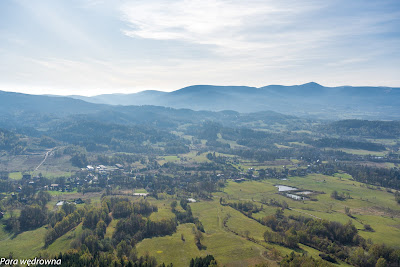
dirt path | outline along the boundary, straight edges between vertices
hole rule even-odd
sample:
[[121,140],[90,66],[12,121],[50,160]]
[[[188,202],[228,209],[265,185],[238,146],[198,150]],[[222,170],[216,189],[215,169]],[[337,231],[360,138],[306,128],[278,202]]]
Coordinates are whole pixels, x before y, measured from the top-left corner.
[[45,153],[44,159],[42,161],[35,169],[34,171],[37,171],[40,166],[45,162],[48,157],[50,153],[56,149],[56,147],[53,148]]

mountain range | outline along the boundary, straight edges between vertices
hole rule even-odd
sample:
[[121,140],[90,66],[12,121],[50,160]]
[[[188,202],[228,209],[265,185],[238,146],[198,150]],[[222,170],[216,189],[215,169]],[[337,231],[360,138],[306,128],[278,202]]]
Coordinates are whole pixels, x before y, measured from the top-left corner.
[[194,110],[208,110],[213,111],[232,110],[246,113],[270,110],[285,114],[318,118],[341,119],[353,118],[364,119],[398,119],[400,114],[400,88],[378,87],[354,87],[350,86],[328,87],[312,82],[301,85],[288,86],[272,85],[258,88],[245,86],[226,86],[196,85],[183,88],[172,92],[150,91],[144,91],[132,94],[104,94],[91,97],[75,96],[70,97],[93,103],[115,105],[152,105],[176,108],[188,108]]
[[[0,91],[0,125],[10,124],[12,123],[20,125],[29,124],[41,117],[41,121],[54,120],[61,117],[72,116],[101,117],[110,121],[116,120],[121,123],[130,122],[145,122],[152,119],[157,122],[168,121],[168,116],[185,118],[214,119],[221,120],[226,116],[236,116],[243,113],[253,114],[259,112],[264,115],[286,118],[282,114],[299,117],[325,119],[345,119],[396,120],[400,119],[400,88],[378,87],[353,87],[349,86],[333,87],[325,87],[314,82],[305,84],[292,86],[271,85],[259,88],[243,86],[223,86],[201,85],[190,86],[172,92],[150,91],[144,91],[132,94],[109,94],[90,97],[78,96],[67,96],[33,95]],[[274,111],[269,113],[264,111]]]

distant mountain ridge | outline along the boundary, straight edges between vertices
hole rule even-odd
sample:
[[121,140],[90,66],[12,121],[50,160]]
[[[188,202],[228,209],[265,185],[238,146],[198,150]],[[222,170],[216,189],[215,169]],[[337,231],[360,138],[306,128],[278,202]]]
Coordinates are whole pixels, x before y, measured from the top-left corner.
[[[0,125],[13,123],[7,118],[12,117],[17,124],[30,123],[40,116],[49,120],[59,117],[82,114],[103,114],[104,118],[110,118],[114,116],[122,121],[130,121],[134,115],[128,112],[135,112],[144,116],[137,116],[134,120],[146,121],[146,110],[157,111],[158,116],[166,118],[172,112],[168,108],[181,109],[196,111],[216,112],[229,110],[241,113],[250,113],[268,111],[272,111],[287,115],[320,119],[357,119],[380,120],[400,120],[400,88],[378,87],[353,87],[349,86],[333,87],[325,87],[316,83],[307,83],[307,84],[291,86],[273,85],[262,87],[196,85],[183,88],[172,92],[150,91],[144,91],[133,94],[109,94],[90,97],[76,96],[32,95],[0,91]],[[124,119],[127,115],[130,119]],[[167,108],[156,108],[155,106]]]
[[400,88],[384,87],[356,87],[350,86],[326,87],[314,82],[292,86],[270,85],[262,87],[232,86],[192,85],[172,92],[150,91],[144,91],[132,94],[109,94],[90,97],[70,96],[87,102],[114,105],[152,105],[179,108],[187,108],[195,110],[208,110],[213,111],[232,110],[240,112],[254,112],[271,110],[285,114],[300,116],[310,116],[320,118],[345,119],[349,118],[372,119],[400,119]]
[[108,123],[126,125],[146,125],[152,127],[173,129],[183,123],[201,123],[207,121],[211,121],[224,124],[243,125],[250,122],[262,125],[271,125],[275,123],[291,124],[296,122],[305,120],[293,116],[281,114],[271,111],[267,111],[252,113],[241,113],[234,111],[222,111],[218,112],[208,111],[196,111],[189,109],[177,109],[169,107],[156,106],[152,105],[132,105],[128,106],[120,105],[113,105],[90,103],[79,99],[50,95],[33,95],[18,93],[0,91],[0,128],[15,130],[24,134],[40,136],[40,132],[46,131],[50,129],[57,130],[59,125],[69,121],[96,121],[102,123]]

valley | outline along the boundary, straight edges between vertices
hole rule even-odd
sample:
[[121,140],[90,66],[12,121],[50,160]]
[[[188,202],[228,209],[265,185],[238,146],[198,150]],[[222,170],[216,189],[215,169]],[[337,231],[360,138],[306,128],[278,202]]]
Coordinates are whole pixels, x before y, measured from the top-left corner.
[[[119,261],[137,264],[187,266],[193,261],[206,259],[208,254],[220,266],[277,266],[293,261],[301,260],[320,265],[359,265],[360,261],[376,262],[381,256],[388,262],[396,262],[400,237],[400,190],[399,155],[400,128],[398,122],[350,120],[328,122],[320,120],[299,118],[270,112],[244,114],[233,112],[197,112],[147,106],[135,108],[139,113],[116,113],[112,119],[102,116],[103,112],[55,117],[53,121],[38,119],[32,122],[30,128],[10,127],[1,129],[0,185],[1,195],[0,208],[2,212],[0,240],[0,256],[58,258],[68,261],[110,262]],[[334,231],[344,231],[351,235],[351,239],[342,239]],[[144,113],[150,118],[145,123],[139,123]]]

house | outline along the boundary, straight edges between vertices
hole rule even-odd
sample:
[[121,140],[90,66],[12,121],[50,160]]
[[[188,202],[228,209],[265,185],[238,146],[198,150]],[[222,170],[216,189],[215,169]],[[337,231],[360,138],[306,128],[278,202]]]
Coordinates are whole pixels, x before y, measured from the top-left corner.
[[119,169],[124,169],[124,166],[120,164],[115,164],[115,166]]
[[49,188],[51,190],[58,190],[59,188],[59,184],[51,184]]
[[88,165],[87,168],[88,171],[94,171],[94,167],[90,165]]
[[150,194],[148,193],[133,193],[133,196],[147,196]]
[[98,164],[97,169],[102,170],[107,170],[107,167],[103,165],[99,165]]

